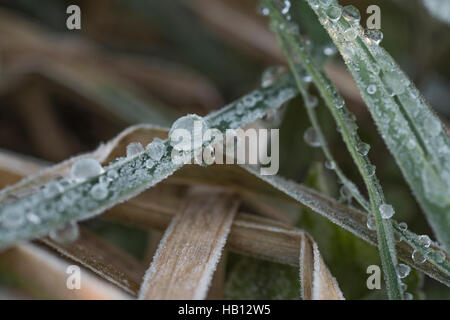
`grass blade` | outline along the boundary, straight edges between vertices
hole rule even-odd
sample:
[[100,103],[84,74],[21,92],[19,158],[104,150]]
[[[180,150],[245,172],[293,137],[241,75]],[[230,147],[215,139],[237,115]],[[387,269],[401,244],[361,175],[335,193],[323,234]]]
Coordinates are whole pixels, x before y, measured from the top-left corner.
[[[450,208],[450,163],[448,159],[450,152],[450,140],[446,131],[439,119],[432,111],[414,85],[385,50],[365,37],[359,25],[354,26],[342,17],[336,23],[329,20],[324,9],[316,6],[316,0],[308,1],[340,51],[355,81],[382,136],[423,210],[438,239],[448,251],[450,247],[450,221],[447,216]],[[343,33],[352,26],[357,33],[356,39],[347,41]],[[370,95],[369,86],[376,91]]]

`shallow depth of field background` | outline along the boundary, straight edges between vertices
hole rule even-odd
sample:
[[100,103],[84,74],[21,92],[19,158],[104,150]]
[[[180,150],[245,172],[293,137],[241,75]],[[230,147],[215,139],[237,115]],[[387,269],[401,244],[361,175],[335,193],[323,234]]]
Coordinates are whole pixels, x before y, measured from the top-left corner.
[[[185,1],[133,0],[62,1],[58,0],[0,0],[0,148],[52,162],[58,162],[76,154],[94,149],[98,144],[111,138],[130,125],[141,122],[148,122],[167,127],[178,117],[188,113],[203,115],[228,103],[260,85],[262,71],[269,66],[285,64],[277,50],[278,46],[268,29],[266,19],[258,14],[256,1],[218,0],[226,9],[226,20],[231,15],[236,26],[242,14],[261,26],[249,34],[248,28],[241,31],[255,40],[250,44],[219,26],[219,19],[206,20],[208,0]],[[418,1],[404,0],[359,0],[340,3],[357,5],[363,14],[369,4],[378,4],[382,11],[383,45],[413,80],[447,125],[450,113],[450,26],[431,17]],[[370,157],[375,165],[388,201],[396,208],[396,220],[406,222],[415,233],[432,235],[400,172],[377,132],[370,116],[340,58],[336,56],[327,63],[350,108],[357,115],[360,137],[371,145]],[[369,291],[365,285],[367,265],[380,264],[377,251],[348,233],[335,227],[316,215],[305,211],[298,226],[310,232],[319,245],[328,266],[348,299],[361,299],[383,297],[383,292]],[[296,181],[307,182],[315,173],[320,175],[332,196],[339,197],[339,185],[334,174],[323,168],[324,157],[320,149],[311,148],[303,140],[303,132],[310,126],[301,99],[296,99],[288,105],[281,123],[274,126],[280,128],[280,174]],[[140,259],[145,259],[148,232],[95,220],[84,223],[92,230]],[[324,105],[319,105],[318,113],[328,141],[342,169],[364,190],[359,176]],[[328,38],[309,9],[299,0],[292,10],[294,18],[300,22],[301,31],[310,35],[318,50],[328,44]],[[419,297],[449,299],[450,291],[435,281],[414,272],[408,277],[408,287]],[[80,5],[82,13],[82,30],[69,32],[66,27],[66,7],[71,4]],[[0,290],[26,286],[9,273],[0,269]],[[226,272],[237,271],[241,257],[230,253]],[[257,275],[272,266],[268,263],[262,263],[253,269],[250,281],[263,281]],[[246,298],[245,289],[238,293],[230,289],[225,296],[231,298]],[[150,109],[146,116],[133,115],[131,110]],[[266,283],[274,290],[284,290],[268,277]],[[295,270],[281,266],[279,271],[295,274]],[[270,290],[259,293],[259,298],[269,298]],[[224,11],[214,13],[220,16]]]

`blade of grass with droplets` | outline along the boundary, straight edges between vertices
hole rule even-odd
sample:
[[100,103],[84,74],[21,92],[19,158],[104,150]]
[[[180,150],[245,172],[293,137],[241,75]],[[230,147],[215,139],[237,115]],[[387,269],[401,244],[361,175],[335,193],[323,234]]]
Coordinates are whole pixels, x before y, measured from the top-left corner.
[[[416,88],[388,53],[377,44],[381,39],[381,33],[376,33],[371,36],[364,35],[361,28],[357,22],[350,22],[340,15],[338,19],[330,19],[327,14],[327,10],[321,7],[316,0],[307,0],[328,32],[340,51],[382,136],[423,210],[437,238],[448,251],[450,247],[450,220],[447,215],[450,208],[450,163],[448,159],[450,152],[450,140],[446,131],[438,118],[432,111]],[[337,11],[342,10],[337,2],[332,2]],[[355,33],[349,35],[349,28],[354,28]]]
[[[305,41],[301,37],[294,33],[287,31],[291,28],[285,26],[290,23],[281,13],[271,0],[264,0],[264,2],[270,10],[270,15],[272,23],[272,27],[279,37],[287,55],[289,60],[292,61],[296,55],[310,75],[326,103],[337,124],[340,129],[343,139],[353,159],[359,170],[367,188],[369,194],[370,204],[370,210],[375,220],[378,239],[378,246],[382,263],[389,296],[392,299],[403,299],[400,279],[397,274],[397,258],[392,225],[390,220],[383,218],[380,208],[385,202],[383,191],[375,175],[373,167],[367,156],[367,151],[361,153],[361,146],[364,146],[356,133],[356,125],[350,114],[344,106],[344,102],[331,82],[316,66],[308,51]],[[295,67],[291,70],[295,75],[297,71]],[[295,79],[299,79],[297,75]],[[286,50],[290,47],[291,50]]]
[[[164,153],[160,160],[149,168],[146,164],[150,157],[150,150],[146,150],[129,157],[116,159],[101,172],[84,181],[78,182],[66,181],[64,188],[60,183],[50,182],[44,189],[16,199],[6,197],[0,193],[0,198],[5,200],[0,205],[0,248],[7,247],[21,240],[26,240],[46,235],[49,231],[70,221],[83,220],[101,213],[119,203],[128,200],[146,189],[167,178],[182,166],[172,161],[171,153],[172,149],[167,139],[164,143]],[[296,95],[297,91],[289,74],[284,74],[271,86],[256,90],[237,101],[205,117],[210,128],[216,128],[223,132],[227,129],[233,129],[241,127],[263,117],[269,110],[278,108]],[[104,195],[99,198],[91,193],[93,187],[100,184],[100,179],[115,181],[108,184]],[[4,191],[14,190],[14,186]]]

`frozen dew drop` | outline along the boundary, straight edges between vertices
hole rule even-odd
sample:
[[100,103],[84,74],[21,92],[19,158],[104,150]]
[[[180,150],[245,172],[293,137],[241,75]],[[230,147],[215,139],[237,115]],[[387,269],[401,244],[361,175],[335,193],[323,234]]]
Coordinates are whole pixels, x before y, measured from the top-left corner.
[[335,46],[333,45],[328,45],[324,47],[323,52],[326,56],[332,56],[336,54],[337,52],[337,50]]
[[411,293],[405,292],[404,295],[404,299],[407,300],[413,300],[413,295]]
[[372,84],[368,86],[367,89],[367,93],[371,95],[375,94],[377,90],[377,89],[376,85]]
[[431,239],[426,235],[420,235],[418,238],[418,240],[421,246],[423,246],[427,248],[430,247],[431,243]]
[[334,170],[336,167],[336,165],[334,161],[327,160],[325,163],[325,167],[330,170]]
[[334,22],[338,21],[341,18],[342,14],[342,10],[340,7],[336,6],[331,6],[326,10],[326,14],[329,19]]
[[346,5],[348,6],[344,6],[342,14],[345,19],[349,22],[355,24],[359,23],[361,19],[361,16],[359,11],[355,6],[351,5]]
[[357,146],[357,150],[360,155],[365,156],[369,153],[370,149],[370,145],[366,143],[362,142],[359,142]]
[[407,223],[403,222],[400,222],[398,226],[399,226],[400,230],[405,231],[408,229]]
[[71,169],[71,177],[77,181],[82,181],[91,177],[102,174],[104,171],[102,167],[97,160],[89,158],[85,158],[83,159],[77,160],[73,165]]
[[398,277],[401,279],[402,279],[408,276],[411,270],[411,269],[408,265],[404,264],[398,264],[396,268]]
[[381,77],[388,88],[387,89],[391,91],[393,95],[397,95],[402,94],[405,90],[406,88],[403,82],[403,77],[399,72],[395,71],[385,71],[383,76]]
[[356,39],[358,35],[358,32],[356,28],[350,27],[344,33],[344,37],[346,41],[352,41]]
[[22,226],[25,222],[25,217],[23,213],[23,211],[16,207],[6,208],[1,217],[1,222],[2,226],[8,229],[16,229]]
[[128,143],[126,150],[126,152],[127,158],[131,158],[144,151],[144,149],[141,143],[139,142],[133,142],[129,144]]
[[389,219],[394,215],[395,211],[392,205],[386,204],[381,204],[379,208],[380,213],[383,219]]
[[364,32],[364,36],[366,37],[366,41],[370,44],[372,44],[379,45],[383,39],[383,34],[380,30],[376,29],[366,29]]
[[51,182],[44,187],[43,193],[46,198],[50,198],[55,196],[63,191],[64,189],[59,182],[53,181],[55,182]]
[[376,224],[375,220],[371,214],[368,214],[367,219],[367,227],[368,229],[374,231],[372,230],[376,230]]
[[[170,143],[175,150],[188,151],[196,150],[201,148],[202,139],[203,135],[203,131],[207,130],[208,126],[205,119],[195,114],[189,114],[180,118],[174,122],[169,132]],[[255,97],[251,94],[243,98],[246,105],[250,105],[255,103]],[[189,135],[184,136],[187,132]],[[182,132],[181,130],[185,130],[186,132]]]
[[27,220],[33,224],[38,225],[36,224],[40,224],[41,220],[41,218],[39,216],[32,212],[31,212],[26,215]]
[[149,144],[148,144],[146,148],[150,157],[155,161],[160,161],[163,156],[165,152],[165,146],[163,142],[160,139],[156,138]]
[[155,164],[155,161],[151,159],[148,159],[147,161],[146,159],[145,166],[148,170],[149,169],[153,168]]
[[414,250],[412,254],[412,257],[413,261],[419,264],[423,264],[426,260],[425,256],[423,254],[416,250]]
[[79,235],[79,231],[78,224],[75,222],[70,222],[58,228],[54,229],[50,231],[49,236],[52,240],[61,244],[68,244],[75,241],[78,237]]
[[309,127],[305,132],[303,138],[304,136],[304,140],[309,146],[314,147],[320,147],[321,144],[320,141],[319,137],[316,130],[312,127]]
[[108,189],[106,185],[101,183],[100,183],[93,186],[90,191],[90,195],[96,200],[104,200],[108,195]]

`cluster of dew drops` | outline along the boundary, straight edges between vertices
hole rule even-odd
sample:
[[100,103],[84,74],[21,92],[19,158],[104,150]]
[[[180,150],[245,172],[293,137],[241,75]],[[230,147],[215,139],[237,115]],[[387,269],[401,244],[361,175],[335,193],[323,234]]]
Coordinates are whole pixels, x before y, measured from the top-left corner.
[[[325,12],[328,20],[326,23],[336,23],[343,17],[351,26],[344,31],[344,39],[350,42],[355,40],[361,32],[359,24],[361,19],[360,11],[354,5],[348,5],[343,7],[333,0],[310,0],[310,3],[315,10],[322,8]],[[393,70],[384,70],[382,79],[386,85],[391,96],[402,94],[405,90],[408,84],[399,73]],[[380,30],[374,29],[365,29],[363,32],[364,39],[367,44],[371,46],[378,46],[381,42],[383,38],[383,34]],[[303,136],[305,142],[310,146],[316,148],[322,146],[321,137],[314,127],[309,127],[305,132]],[[382,219],[390,219],[394,216],[395,211],[392,205],[384,203],[379,206],[379,211],[381,215]],[[348,201],[352,200],[352,193],[350,189],[354,184],[343,184],[340,191],[341,199]],[[407,277],[410,272],[411,268],[407,265],[401,263],[397,265],[397,274],[400,279]],[[441,264],[447,259],[445,253],[439,250],[435,251],[429,248],[428,253],[434,255],[434,259]],[[281,8],[281,12],[289,22],[290,19],[289,10],[291,6],[290,1],[279,1]],[[426,250],[431,244],[430,238],[426,235],[421,235],[416,239],[418,244]],[[413,250],[412,258],[415,263],[422,264],[426,261],[427,257],[417,250]],[[360,141],[357,146],[358,153],[363,156],[367,156],[370,150],[370,145]],[[371,230],[376,230],[376,225],[374,217],[368,213],[367,228]],[[313,97],[306,102],[307,107],[315,108],[318,104],[317,97]],[[374,84],[369,84],[366,89],[369,95],[374,95],[377,91],[377,86]],[[336,170],[336,163],[330,159],[325,162],[325,167],[330,170]],[[263,83],[269,81],[275,70],[268,70],[263,76]],[[312,79],[310,75],[305,72],[302,79],[305,84],[311,83]],[[413,299],[412,294],[405,292],[406,288],[405,284],[401,283],[405,299]],[[335,47],[328,46],[324,50],[324,54],[329,55],[334,54]],[[367,174],[372,177],[375,173],[375,166],[369,166]],[[347,46],[344,54],[350,55],[354,53],[352,46]],[[264,15],[270,15],[269,8],[263,7],[259,11]],[[399,224],[399,228],[403,231],[407,231],[407,224],[403,222]],[[344,104],[337,104],[338,108],[342,108]]]

